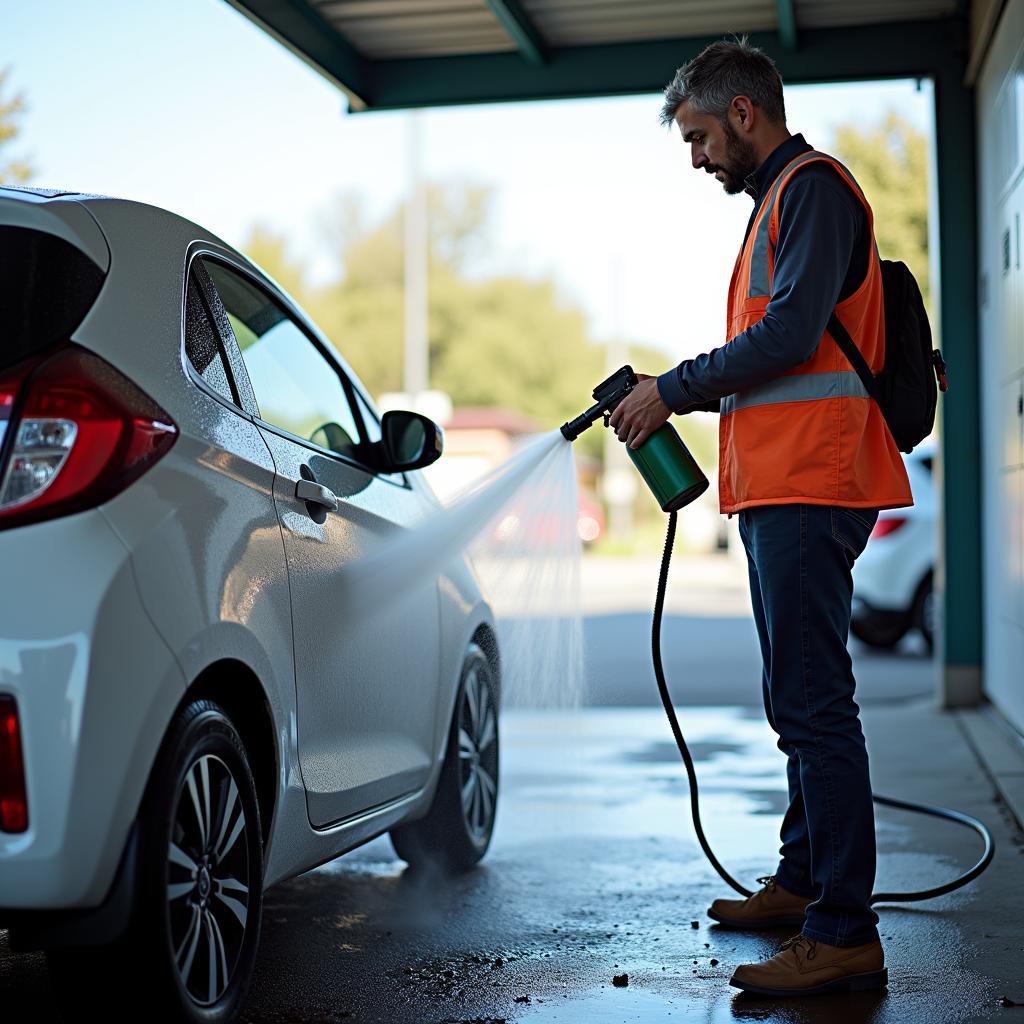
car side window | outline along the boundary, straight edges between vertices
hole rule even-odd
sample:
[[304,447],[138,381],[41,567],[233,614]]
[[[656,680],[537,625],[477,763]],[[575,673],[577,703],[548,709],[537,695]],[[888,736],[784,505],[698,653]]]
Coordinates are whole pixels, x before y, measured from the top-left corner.
[[277,303],[247,278],[212,260],[204,260],[204,264],[221,299],[244,362],[263,420],[296,436],[339,454],[356,459],[362,447],[360,434],[341,375],[310,338]]
[[192,367],[207,385],[230,402],[237,403],[230,381],[224,356],[194,276],[190,275],[186,291],[185,346],[186,355]]

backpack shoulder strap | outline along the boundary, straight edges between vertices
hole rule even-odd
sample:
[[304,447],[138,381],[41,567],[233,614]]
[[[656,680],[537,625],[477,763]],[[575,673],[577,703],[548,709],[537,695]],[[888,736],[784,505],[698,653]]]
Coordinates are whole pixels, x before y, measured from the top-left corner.
[[834,311],[830,317],[827,327],[829,332],[856,371],[869,395],[877,401],[881,400],[877,382],[865,359]]

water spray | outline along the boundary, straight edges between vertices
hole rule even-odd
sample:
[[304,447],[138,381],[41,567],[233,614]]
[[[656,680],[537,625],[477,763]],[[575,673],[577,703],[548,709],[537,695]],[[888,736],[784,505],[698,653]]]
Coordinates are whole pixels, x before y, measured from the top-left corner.
[[[629,456],[669,518],[652,622],[652,659],[661,700],[688,777],[692,820],[697,839],[708,861],[723,880],[739,894],[748,897],[753,894],[729,874],[716,857],[705,836],[700,817],[698,782],[694,764],[678,721],[665,678],[661,650],[661,628],[671,555],[676,531],[678,511],[698,497],[709,487],[708,480],[674,428],[666,422],[637,449],[626,446]],[[877,804],[940,818],[968,827],[980,836],[984,845],[981,857],[970,869],[948,882],[926,890],[907,892],[881,892],[872,894],[870,904],[914,902],[931,899],[961,888],[980,875],[989,866],[994,854],[994,843],[990,831],[979,819],[959,811],[873,794],[873,801]],[[639,382],[632,368],[626,365],[593,389],[593,406],[560,428],[563,437],[570,443],[602,417],[607,428],[612,412]]]

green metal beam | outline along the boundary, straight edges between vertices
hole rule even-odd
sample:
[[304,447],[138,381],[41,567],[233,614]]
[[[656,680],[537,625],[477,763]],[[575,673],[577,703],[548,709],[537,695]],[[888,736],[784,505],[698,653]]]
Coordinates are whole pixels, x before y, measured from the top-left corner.
[[316,11],[305,0],[226,0],[229,4],[277,40],[346,93],[354,110],[365,108],[368,84],[367,61]]
[[[519,48],[518,52],[378,60],[370,60],[359,54],[307,0],[226,0],[347,92],[358,109],[389,109],[459,104],[598,96],[659,91],[675,69],[721,35],[573,47],[547,47],[518,0],[486,0]],[[753,33],[750,40],[772,56],[787,83],[935,76],[965,44],[965,25],[963,17],[801,31],[797,42],[794,0],[777,0],[779,32]]]
[[797,46],[797,31],[794,4],[794,0],[776,0],[778,29],[779,40],[783,48],[787,50],[795,50]]
[[942,497],[941,560],[936,582],[945,611],[940,642],[943,703],[947,706],[977,703],[981,697],[981,668],[983,661],[982,492],[979,340],[977,310],[977,265],[975,106],[973,90],[964,84],[966,54],[939,71],[934,79],[937,168],[940,339],[950,375],[950,390],[940,398],[942,449]]
[[527,14],[517,0],[487,0],[488,5],[499,21],[506,32],[515,43],[520,54],[533,65],[543,64],[546,59],[546,50],[543,39]]
[[[674,70],[720,36],[704,36],[621,44],[548,49],[545,65],[527,65],[516,52],[376,61],[366,65],[370,83],[367,99],[368,109],[389,109],[489,102],[539,100],[659,92]],[[963,38],[963,24],[957,19],[942,20],[801,31],[799,50],[786,50],[775,32],[753,33],[750,40],[775,59],[785,83],[933,76],[948,66]]]

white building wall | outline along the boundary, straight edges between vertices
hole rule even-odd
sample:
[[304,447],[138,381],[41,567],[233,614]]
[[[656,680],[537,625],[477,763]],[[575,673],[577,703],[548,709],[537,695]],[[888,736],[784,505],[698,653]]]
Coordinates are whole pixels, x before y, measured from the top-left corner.
[[1024,0],[1010,0],[1005,9],[977,83],[979,244],[983,472],[985,687],[988,696],[1018,728],[1024,731],[1024,250]]

